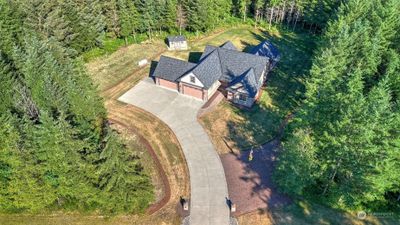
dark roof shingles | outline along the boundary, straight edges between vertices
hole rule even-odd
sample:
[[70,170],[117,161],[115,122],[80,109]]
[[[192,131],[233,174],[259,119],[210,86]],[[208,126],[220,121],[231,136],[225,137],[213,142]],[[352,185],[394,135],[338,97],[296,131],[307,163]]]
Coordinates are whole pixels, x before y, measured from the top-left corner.
[[199,62],[200,63],[189,72],[191,72],[200,80],[206,89],[207,89],[213,85],[217,80],[219,80],[222,74],[220,62],[218,54],[215,50],[213,52],[209,54]]
[[250,95],[248,96],[254,98],[257,94],[260,85],[257,80],[253,68],[251,68],[241,75],[237,77],[230,83],[228,88],[226,89],[233,91],[241,90],[248,94]]
[[231,82],[234,78],[239,76],[243,73],[250,68],[254,68],[254,72],[258,81],[267,64],[269,63],[267,58],[260,56],[252,54],[239,51],[216,47],[207,45],[200,59],[200,61],[215,51],[219,53],[218,54],[222,70],[222,77],[219,79],[226,82]]
[[237,49],[231,41],[228,41],[226,42],[220,46],[222,48],[232,50],[237,50]]
[[267,41],[264,41],[252,49],[251,53],[255,55],[262,56],[266,57],[274,61],[279,61],[280,59],[280,54],[278,50],[271,42]]
[[158,77],[166,80],[175,82],[176,80],[189,70],[196,66],[196,64],[181,60],[169,57],[163,56],[161,56],[156,68],[153,74],[154,77]]
[[168,42],[177,42],[186,41],[186,39],[183,35],[180,35],[176,36],[168,36],[167,38]]

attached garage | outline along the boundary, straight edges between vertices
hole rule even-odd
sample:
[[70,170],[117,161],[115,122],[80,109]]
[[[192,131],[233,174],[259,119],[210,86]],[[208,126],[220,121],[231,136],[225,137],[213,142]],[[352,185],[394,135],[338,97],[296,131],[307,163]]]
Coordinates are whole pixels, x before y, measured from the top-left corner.
[[158,85],[168,88],[176,90],[178,90],[178,84],[175,82],[169,81],[164,79],[158,78],[156,78],[157,81],[156,82]]
[[181,88],[181,93],[194,97],[201,99],[203,99],[204,98],[203,89],[191,86],[184,84],[182,84]]

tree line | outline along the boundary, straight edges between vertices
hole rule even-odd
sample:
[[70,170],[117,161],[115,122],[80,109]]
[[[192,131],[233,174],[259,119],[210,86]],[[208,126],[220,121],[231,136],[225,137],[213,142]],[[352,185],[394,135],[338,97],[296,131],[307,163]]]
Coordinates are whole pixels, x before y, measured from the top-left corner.
[[[274,24],[283,24],[294,28],[300,25],[315,32],[323,29],[326,23],[335,13],[336,8],[342,0],[111,0],[107,1],[97,0],[34,0],[30,1],[18,0],[2,0],[12,12],[14,20],[5,22],[13,25],[11,29],[20,29],[17,24],[22,22],[19,18],[23,18],[24,25],[30,29],[35,30],[37,35],[44,39],[53,38],[63,46],[72,50],[77,54],[87,51],[96,46],[101,46],[102,40],[106,37],[126,39],[131,36],[135,39],[137,34],[147,34],[148,38],[152,38],[156,32],[176,33],[189,32],[202,32],[213,29],[220,25],[241,19],[245,22],[250,18],[257,24],[263,23]],[[24,41],[19,36],[15,37],[19,42]]]
[[400,109],[399,105],[400,95],[400,19],[398,15],[400,8],[400,2],[396,0],[350,0],[339,8],[336,19],[329,22],[306,83],[306,90],[304,103],[296,113],[295,118],[290,125],[283,145],[284,149],[278,158],[275,180],[284,192],[294,196],[307,196],[333,206],[347,209],[390,210],[397,211],[400,207]]
[[101,210],[112,213],[144,210],[153,198],[153,189],[149,177],[144,173],[138,157],[128,152],[115,133],[109,128],[103,103],[85,70],[80,55],[94,47],[101,46],[105,37],[128,39],[142,33],[151,38],[158,32],[176,33],[183,32],[203,32],[232,21],[251,21],[260,26],[279,24],[292,28],[303,27],[317,33],[323,32],[321,45],[308,79],[304,103],[291,124],[277,165],[276,180],[283,191],[292,195],[314,196],[341,207],[365,206],[374,207],[398,206],[400,189],[399,184],[399,115],[398,100],[400,92],[398,74],[400,62],[399,49],[400,29],[397,14],[399,7],[397,0],[251,0],[74,0],[0,0],[0,141],[0,211],[10,212],[37,211],[52,209],[64,209]]
[[130,152],[108,125],[106,112],[103,103],[86,71],[78,53],[95,44],[98,40],[102,25],[97,25],[101,14],[96,14],[96,3],[88,0],[85,5],[82,1],[16,1],[0,0],[0,7],[0,101],[0,212],[14,213],[23,212],[40,212],[46,210],[69,210],[92,211],[99,210],[105,213],[138,212],[143,211],[154,198],[153,188],[150,177],[144,173],[139,157]]

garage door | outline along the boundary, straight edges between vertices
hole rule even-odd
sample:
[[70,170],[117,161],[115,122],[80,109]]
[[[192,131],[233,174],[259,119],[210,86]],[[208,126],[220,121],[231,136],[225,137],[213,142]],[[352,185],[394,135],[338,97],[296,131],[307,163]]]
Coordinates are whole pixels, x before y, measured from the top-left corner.
[[189,86],[185,85],[181,86],[183,87],[183,93],[187,95],[188,95],[201,99],[203,99],[203,90],[201,89],[196,88]]
[[159,86],[160,85],[171,89],[178,90],[178,88],[177,83],[169,81],[159,78],[158,79]]

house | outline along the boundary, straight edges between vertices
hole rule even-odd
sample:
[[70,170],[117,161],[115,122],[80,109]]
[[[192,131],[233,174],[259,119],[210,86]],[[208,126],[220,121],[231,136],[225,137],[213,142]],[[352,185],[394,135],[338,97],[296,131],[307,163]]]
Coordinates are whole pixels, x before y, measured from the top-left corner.
[[280,59],[280,55],[278,49],[270,42],[266,40],[266,41],[261,42],[261,43],[252,49],[251,53],[256,55],[263,56],[268,58],[270,63],[270,69],[272,70],[276,65],[276,64]]
[[186,50],[188,49],[188,45],[186,40],[184,36],[180,35],[178,36],[171,36],[167,37],[168,47],[169,50]]
[[260,95],[262,86],[271,67],[270,65],[271,59],[260,55],[242,52],[236,49],[236,47],[229,41],[218,47],[208,45],[202,54],[198,63],[193,63],[165,56],[161,56],[153,75],[156,84],[168,88],[178,91],[180,93],[192,96],[206,101],[210,99],[218,89],[225,95],[227,99],[241,106],[251,107]]

